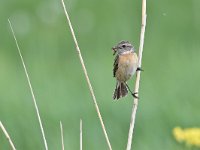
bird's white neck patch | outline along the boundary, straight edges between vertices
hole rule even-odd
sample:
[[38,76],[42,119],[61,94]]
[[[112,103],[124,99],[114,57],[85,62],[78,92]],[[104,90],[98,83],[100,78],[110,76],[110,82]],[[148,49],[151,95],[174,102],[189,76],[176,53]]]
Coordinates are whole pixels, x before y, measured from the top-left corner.
[[132,51],[123,51],[125,52],[121,53],[122,55],[125,54],[129,54],[134,52]]

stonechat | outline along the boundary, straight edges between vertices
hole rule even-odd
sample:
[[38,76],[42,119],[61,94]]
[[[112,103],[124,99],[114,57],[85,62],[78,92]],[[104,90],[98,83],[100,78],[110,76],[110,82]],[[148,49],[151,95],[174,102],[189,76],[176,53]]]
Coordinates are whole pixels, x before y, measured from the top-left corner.
[[135,94],[137,93],[132,93],[130,89],[127,84],[127,81],[136,73],[134,72],[138,71],[142,69],[138,68],[138,57],[133,46],[130,42],[126,41],[122,41],[118,43],[117,46],[113,47],[114,54],[113,55],[117,54],[114,61],[113,70],[113,75],[116,79],[117,80],[116,87],[113,96],[114,101],[116,98],[117,100],[127,95],[129,90],[133,96],[138,98]]

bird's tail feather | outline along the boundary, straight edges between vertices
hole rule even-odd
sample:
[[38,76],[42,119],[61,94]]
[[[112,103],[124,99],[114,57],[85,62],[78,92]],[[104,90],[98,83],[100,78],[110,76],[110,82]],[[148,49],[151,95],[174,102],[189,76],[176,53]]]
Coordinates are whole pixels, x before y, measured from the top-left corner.
[[128,94],[128,90],[126,86],[126,83],[121,82],[117,82],[116,86],[113,96],[114,101],[116,98],[117,100],[122,97],[126,96]]

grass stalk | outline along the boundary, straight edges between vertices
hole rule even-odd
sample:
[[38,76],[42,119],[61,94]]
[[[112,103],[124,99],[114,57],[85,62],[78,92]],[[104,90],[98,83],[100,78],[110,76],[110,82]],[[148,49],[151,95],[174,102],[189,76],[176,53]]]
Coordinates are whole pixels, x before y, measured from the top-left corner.
[[[145,34],[146,20],[146,0],[142,0],[142,21],[141,25],[140,42],[138,58],[138,67],[142,68],[141,67],[142,61],[142,57],[144,41]],[[132,110],[130,125],[128,136],[128,139],[127,146],[126,150],[131,150],[132,141],[134,128],[135,123],[136,115],[138,104],[138,98],[134,98],[134,100]],[[139,93],[140,77],[140,73],[142,72],[138,71],[136,75],[136,79],[134,91],[135,93]]]
[[80,119],[80,150],[82,150],[82,119]]
[[41,119],[38,107],[36,101],[35,97],[31,83],[25,63],[23,57],[21,53],[21,51],[16,38],[12,25],[9,19],[8,20],[12,33],[13,37],[14,37],[15,43],[17,47],[18,53],[20,57],[24,70],[28,83],[29,87],[32,97],[32,98],[36,112],[39,123],[39,124],[41,131],[44,144],[45,148],[45,150],[48,150],[48,147],[47,142],[45,136],[44,130]]
[[0,122],[0,127],[5,135],[12,149],[12,150],[16,150],[16,149],[9,135],[1,121]]
[[104,123],[98,106],[94,92],[94,91],[91,84],[86,68],[82,57],[80,49],[78,45],[78,44],[73,28],[67,11],[66,8],[65,4],[63,0],[61,0],[62,4],[65,14],[66,18],[67,18],[67,22],[68,24],[73,38],[76,48],[80,61],[80,62],[82,66],[83,71],[88,85],[90,93],[92,97],[96,111],[101,124],[102,129],[108,146],[109,148],[109,150],[112,150],[112,148],[108,137]]
[[61,142],[62,150],[66,149],[64,147],[64,139],[63,128],[61,120],[60,122],[60,126],[61,138]]

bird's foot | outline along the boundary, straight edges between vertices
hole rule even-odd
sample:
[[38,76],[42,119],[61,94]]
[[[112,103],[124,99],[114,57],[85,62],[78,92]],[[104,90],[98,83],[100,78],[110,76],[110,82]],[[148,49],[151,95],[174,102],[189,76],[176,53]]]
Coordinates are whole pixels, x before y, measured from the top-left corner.
[[140,67],[139,67],[135,70],[138,71],[145,71]]
[[131,94],[133,95],[132,96],[135,98],[139,99],[138,95],[137,97],[138,93],[139,92],[135,92]]

